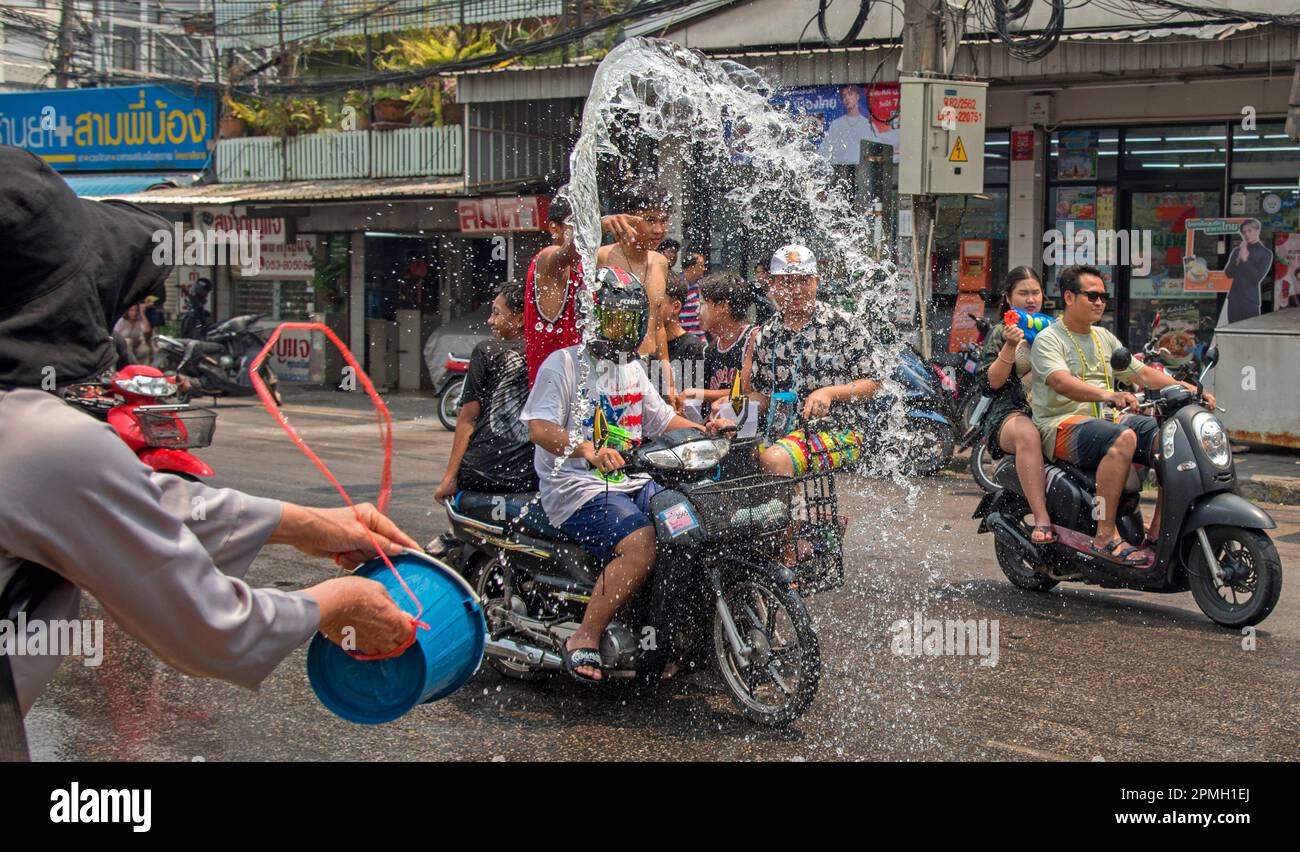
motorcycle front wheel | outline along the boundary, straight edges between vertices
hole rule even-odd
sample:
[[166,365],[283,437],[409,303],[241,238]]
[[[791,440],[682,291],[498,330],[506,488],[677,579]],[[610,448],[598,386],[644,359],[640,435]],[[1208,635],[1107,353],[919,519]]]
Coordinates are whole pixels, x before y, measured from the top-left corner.
[[799,592],[765,572],[748,569],[738,569],[723,576],[723,598],[742,641],[748,650],[746,659],[736,654],[729,639],[721,613],[715,607],[712,628],[712,641],[715,665],[731,701],[750,722],[772,727],[785,727],[797,720],[815,697],[820,677],[820,655],[817,635]]
[[462,405],[462,396],[465,383],[464,377],[460,377],[448,384],[439,398],[439,418],[445,429],[453,432],[456,428],[457,421]]
[[1260,531],[1227,526],[1213,526],[1205,529],[1211,548],[1223,572],[1223,578],[1214,577],[1200,542],[1194,542],[1189,556],[1188,572],[1191,590],[1198,605],[1209,618],[1221,626],[1236,629],[1260,623],[1271,613],[1281,595],[1282,577],[1279,554],[1269,536]]
[[929,420],[922,420],[912,425],[909,434],[915,438],[908,446],[905,467],[910,475],[926,477],[937,475],[952,459],[955,451],[955,438],[952,426]]

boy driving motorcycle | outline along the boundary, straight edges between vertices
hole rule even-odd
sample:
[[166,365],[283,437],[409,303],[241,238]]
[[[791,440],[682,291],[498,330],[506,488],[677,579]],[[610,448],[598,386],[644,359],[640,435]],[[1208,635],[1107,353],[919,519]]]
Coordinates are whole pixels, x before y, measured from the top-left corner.
[[618,610],[637,593],[654,568],[655,531],[648,513],[649,501],[660,488],[647,476],[623,474],[624,457],[608,438],[611,433],[621,438],[624,452],[641,440],[678,428],[702,428],[679,414],[658,394],[636,356],[637,347],[646,336],[651,311],[644,287],[631,273],[609,266],[598,271],[592,318],[596,331],[588,346],[572,346],[552,352],[541,366],[520,418],[529,425],[543,508],[551,524],[593,555],[604,566],[579,627],[564,646],[563,666],[575,679],[588,683],[601,681],[600,637]]

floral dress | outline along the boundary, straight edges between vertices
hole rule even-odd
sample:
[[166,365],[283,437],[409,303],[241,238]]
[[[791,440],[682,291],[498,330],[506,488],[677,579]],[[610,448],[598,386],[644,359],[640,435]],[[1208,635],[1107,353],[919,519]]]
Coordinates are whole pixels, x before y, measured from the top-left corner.
[[993,397],[981,421],[981,436],[988,446],[991,458],[996,459],[1006,455],[997,439],[1002,426],[1010,415],[1018,412],[1030,417],[1029,392],[1031,379],[1030,346],[1022,339],[1016,349],[1014,370],[1002,387],[996,390],[990,388],[988,372],[997,359],[1005,341],[1006,326],[998,323],[991,331],[984,344],[977,376],[985,393]]

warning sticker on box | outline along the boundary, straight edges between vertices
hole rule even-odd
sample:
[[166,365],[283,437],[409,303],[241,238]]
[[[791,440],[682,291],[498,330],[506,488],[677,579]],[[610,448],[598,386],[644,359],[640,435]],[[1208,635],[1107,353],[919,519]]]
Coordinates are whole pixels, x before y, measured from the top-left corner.
[[658,517],[663,523],[673,538],[701,526],[689,503],[678,503],[658,513]]

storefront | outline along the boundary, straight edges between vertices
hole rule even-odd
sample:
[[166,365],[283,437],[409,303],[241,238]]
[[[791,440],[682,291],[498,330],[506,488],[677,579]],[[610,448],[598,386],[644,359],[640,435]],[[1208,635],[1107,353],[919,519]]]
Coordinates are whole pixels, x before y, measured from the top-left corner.
[[[1062,129],[1052,134],[1045,221],[1058,232],[1126,233],[1130,248],[1127,256],[1075,257],[1095,261],[1105,274],[1113,297],[1103,321],[1132,347],[1140,348],[1155,334],[1179,356],[1208,343],[1214,328],[1226,321],[1227,287],[1257,287],[1260,309],[1266,314],[1286,300],[1274,294],[1274,283],[1288,281],[1284,260],[1298,254],[1300,146],[1287,138],[1281,121],[1262,121],[1245,130],[1239,121],[1192,124]],[[1255,262],[1259,275],[1253,283],[1213,273],[1225,269],[1233,251],[1241,251],[1241,227],[1248,219],[1260,222],[1257,255],[1273,254],[1279,263]],[[1053,283],[1060,266],[1045,266],[1050,298],[1060,297]],[[1132,249],[1149,243],[1150,259]]]

